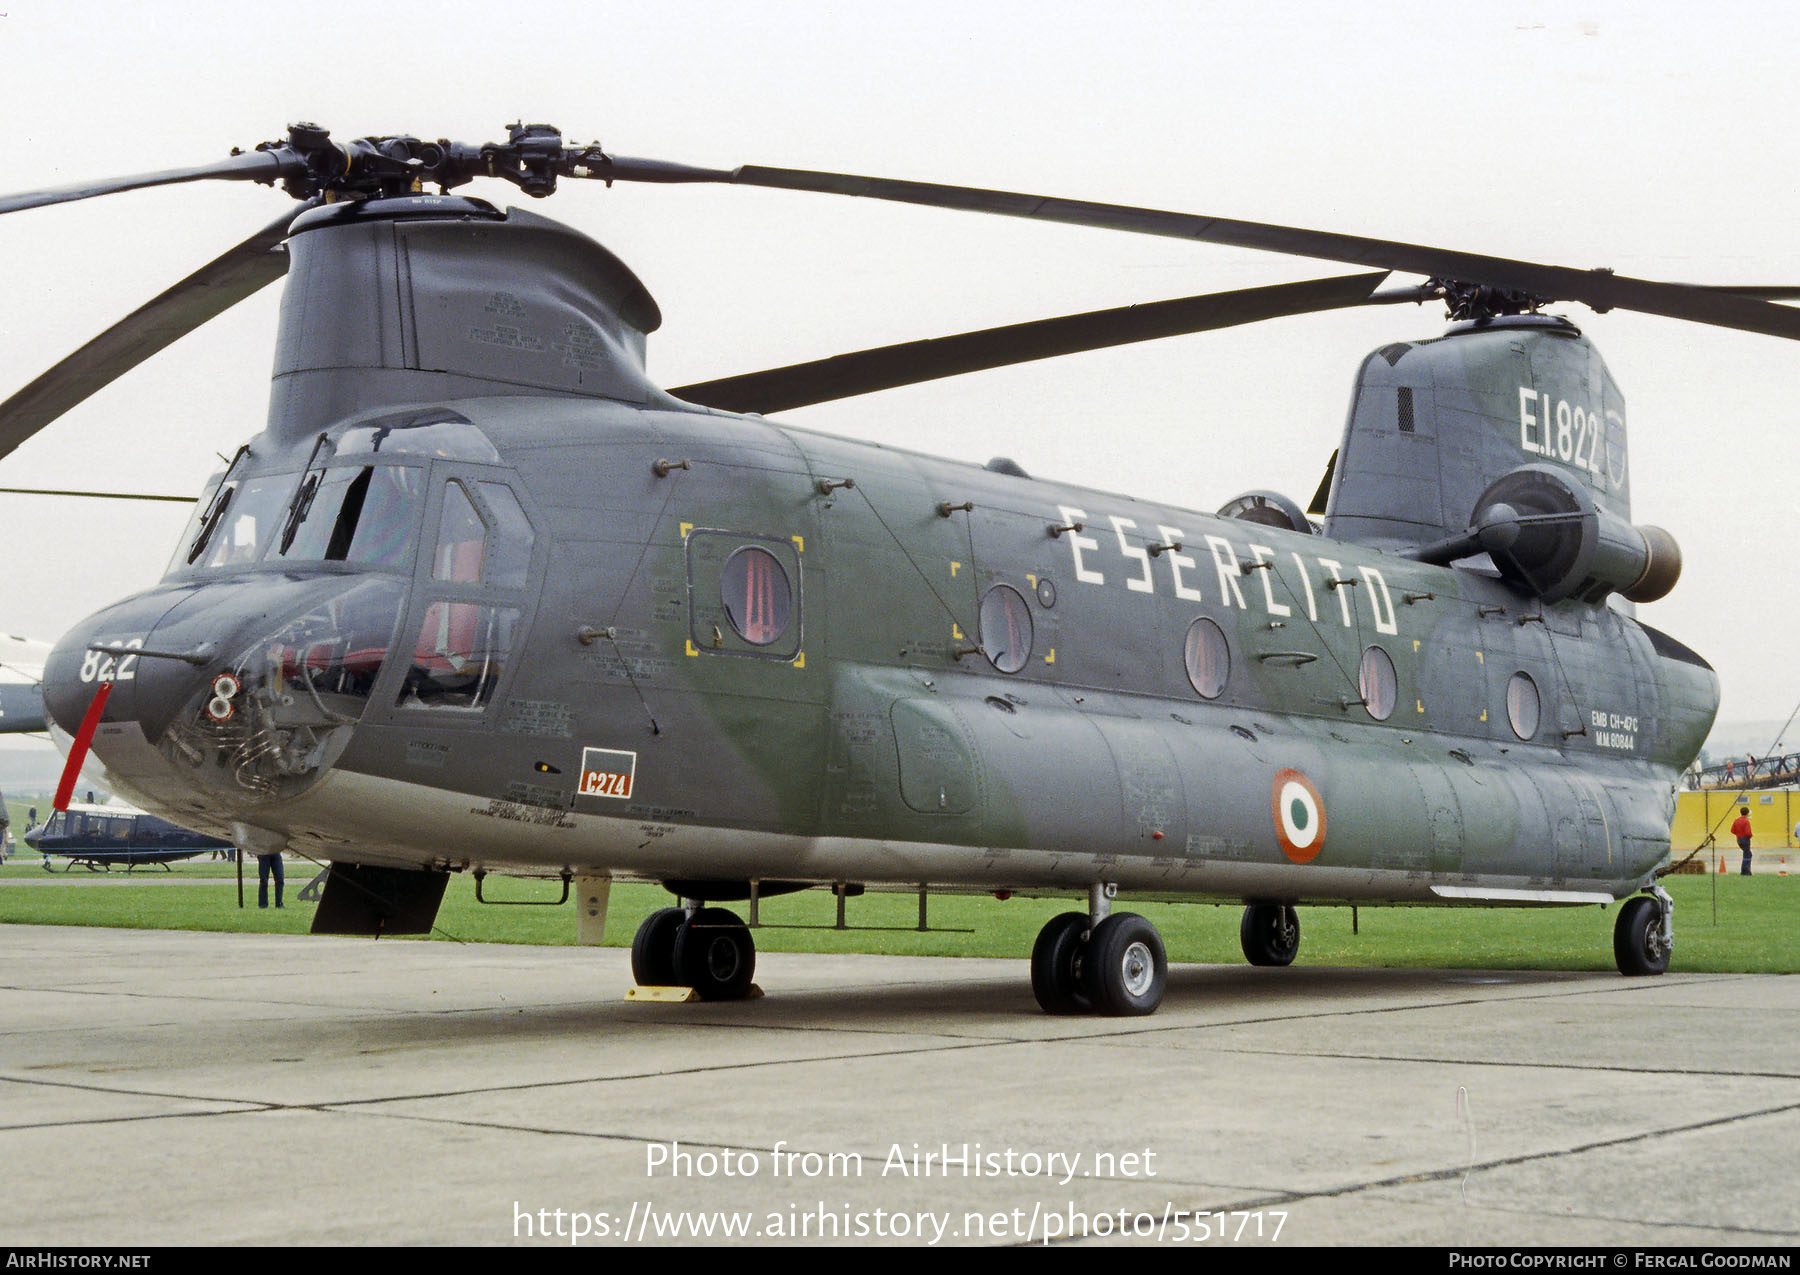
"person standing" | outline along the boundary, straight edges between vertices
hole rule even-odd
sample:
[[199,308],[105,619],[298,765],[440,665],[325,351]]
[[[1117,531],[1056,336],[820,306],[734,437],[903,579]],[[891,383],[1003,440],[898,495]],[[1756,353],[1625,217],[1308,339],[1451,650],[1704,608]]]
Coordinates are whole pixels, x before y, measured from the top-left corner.
[[1739,817],[1732,823],[1731,832],[1736,839],[1742,854],[1741,875],[1752,875],[1752,860],[1751,845],[1752,829],[1749,817],[1749,806],[1740,806]]
[[278,909],[283,907],[282,896],[284,884],[284,871],[281,852],[277,851],[269,854],[258,854],[259,900],[259,908],[267,908],[269,904],[269,886],[271,875],[273,876],[275,900],[274,906]]

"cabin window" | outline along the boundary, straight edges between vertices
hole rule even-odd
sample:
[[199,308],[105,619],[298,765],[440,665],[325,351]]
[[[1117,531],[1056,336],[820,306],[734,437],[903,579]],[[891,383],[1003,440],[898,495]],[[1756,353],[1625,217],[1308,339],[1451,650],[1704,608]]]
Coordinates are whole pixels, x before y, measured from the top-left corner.
[[727,560],[720,576],[720,597],[728,620],[735,633],[745,641],[757,646],[768,646],[778,641],[788,631],[793,612],[791,583],[782,564],[773,554],[757,546],[745,546],[733,552]]
[[1541,700],[1533,679],[1523,671],[1514,673],[1508,684],[1506,699],[1508,716],[1511,727],[1517,737],[1522,740],[1530,740],[1537,734],[1541,719]]
[[689,652],[799,661],[803,622],[802,538],[796,536],[785,539],[727,530],[691,529],[685,535],[689,616]]
[[1034,639],[1034,626],[1024,597],[1011,586],[1000,584],[990,589],[982,600],[979,615],[981,649],[995,669],[1003,673],[1014,674],[1022,670],[1030,656]]
[[1216,699],[1225,689],[1230,674],[1230,655],[1226,637],[1216,622],[1206,617],[1200,617],[1191,624],[1186,635],[1184,657],[1187,676],[1195,691],[1205,699]]
[[1387,720],[1393,712],[1397,701],[1397,678],[1394,664],[1386,651],[1378,646],[1370,646],[1363,654],[1359,675],[1359,693],[1367,712],[1375,720]]

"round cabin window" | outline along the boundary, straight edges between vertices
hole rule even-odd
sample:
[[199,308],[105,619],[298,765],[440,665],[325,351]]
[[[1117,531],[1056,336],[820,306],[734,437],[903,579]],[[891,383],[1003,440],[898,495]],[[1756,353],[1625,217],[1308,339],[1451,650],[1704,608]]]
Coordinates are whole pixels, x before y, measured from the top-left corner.
[[1216,622],[1206,617],[1200,617],[1191,624],[1186,636],[1184,656],[1187,675],[1195,691],[1205,699],[1216,699],[1223,691],[1230,677],[1230,653],[1225,635]]
[[1506,701],[1509,720],[1513,731],[1522,740],[1530,740],[1537,734],[1541,718],[1541,700],[1534,681],[1523,671],[1514,674],[1508,683]]
[[981,649],[992,665],[1000,672],[1012,674],[1022,670],[1030,656],[1034,638],[1034,626],[1025,600],[1018,591],[1007,585],[995,585],[983,598],[979,612]]
[[767,646],[779,640],[788,630],[792,616],[792,589],[786,570],[774,555],[759,547],[747,546],[735,551],[727,560],[721,576],[721,600],[732,628],[741,639],[754,645]]
[[1397,700],[1397,676],[1391,657],[1380,646],[1370,646],[1363,654],[1359,675],[1359,692],[1369,716],[1377,720],[1387,720],[1394,710]]

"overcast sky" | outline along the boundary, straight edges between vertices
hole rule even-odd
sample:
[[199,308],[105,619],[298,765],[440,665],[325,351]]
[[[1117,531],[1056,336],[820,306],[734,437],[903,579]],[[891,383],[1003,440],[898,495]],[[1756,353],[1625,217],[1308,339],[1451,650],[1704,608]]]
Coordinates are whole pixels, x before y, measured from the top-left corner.
[[[482,142],[522,116],[623,153],[722,166],[757,162],[982,185],[1309,226],[1687,282],[1800,282],[1793,130],[1800,11],[1786,5],[1635,3],[1334,4],[1142,3],[810,3],[256,4],[0,0],[0,191],[204,162],[311,118],[341,137],[404,132]],[[1337,267],[1177,242],[776,191],[568,185],[545,211],[594,235],[635,267],[666,315],[650,346],[652,375],[667,385],[995,323],[1339,272]],[[1438,308],[1391,308],[1299,319],[1037,364],[792,412],[794,424],[977,461],[1008,454],[1033,472],[1205,511],[1252,487],[1308,499],[1341,432],[1354,370],[1370,348],[1442,331]],[[1569,307],[1602,350],[1628,404],[1635,520],[1668,527],[1687,557],[1678,589],[1641,613],[1712,660],[1723,680],[1723,719],[1784,718],[1799,700],[1800,348],[1775,339]],[[263,187],[218,184],[147,191],[0,218],[0,397],[276,214],[284,197]],[[277,289],[271,288],[100,394],[0,463],[0,485],[191,491],[263,422]],[[159,575],[184,517],[182,509],[0,496],[6,584],[0,630],[47,637]]]

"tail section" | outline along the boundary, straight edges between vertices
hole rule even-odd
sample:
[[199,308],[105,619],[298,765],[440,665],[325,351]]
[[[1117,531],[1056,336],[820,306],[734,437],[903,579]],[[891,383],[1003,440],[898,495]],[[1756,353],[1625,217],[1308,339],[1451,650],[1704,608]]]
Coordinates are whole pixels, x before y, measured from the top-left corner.
[[1629,524],[1630,507],[1624,399],[1596,348],[1568,321],[1550,316],[1520,315],[1458,325],[1437,339],[1391,344],[1371,354],[1361,368],[1325,511],[1326,535],[1403,552],[1464,534],[1472,527],[1482,494],[1503,477],[1526,465],[1550,465],[1602,510]]

